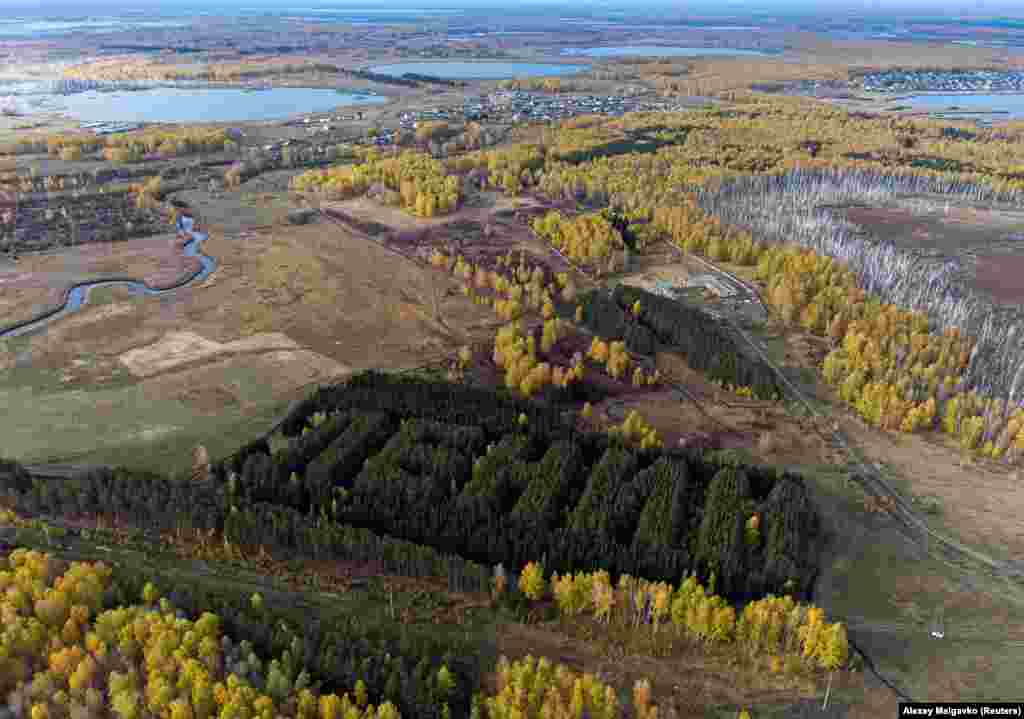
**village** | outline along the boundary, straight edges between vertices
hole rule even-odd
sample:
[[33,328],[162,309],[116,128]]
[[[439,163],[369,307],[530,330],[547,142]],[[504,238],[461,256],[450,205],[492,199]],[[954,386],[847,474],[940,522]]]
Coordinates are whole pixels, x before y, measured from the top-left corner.
[[553,95],[514,90],[496,92],[483,96],[466,98],[461,106],[416,113],[404,113],[401,117],[403,127],[413,127],[415,122],[426,120],[449,120],[470,121],[485,119],[496,122],[510,122],[515,123],[560,120],[587,114],[598,114],[618,116],[628,112],[649,111],[667,111],[683,109],[678,102],[658,102],[622,95]]
[[937,92],[1024,92],[1024,72],[1011,72],[984,70],[958,71],[917,71],[911,72],[895,70],[866,74],[861,79],[862,90],[871,92],[894,93],[912,91]]
[[[395,128],[380,128],[369,141],[379,145],[396,144],[399,132],[415,130],[418,123],[435,121],[468,122],[485,120],[494,124],[511,124],[525,122],[546,122],[562,120],[582,115],[594,114],[617,116],[630,112],[661,111],[667,112],[680,111],[686,107],[680,102],[662,101],[617,95],[549,95],[524,91],[498,91],[485,95],[467,97],[461,105],[442,106],[430,109],[402,111],[399,115],[399,126]],[[310,135],[329,133],[339,129],[338,123],[362,118],[363,113],[337,115],[326,113],[306,115],[287,124],[294,126],[304,126]]]

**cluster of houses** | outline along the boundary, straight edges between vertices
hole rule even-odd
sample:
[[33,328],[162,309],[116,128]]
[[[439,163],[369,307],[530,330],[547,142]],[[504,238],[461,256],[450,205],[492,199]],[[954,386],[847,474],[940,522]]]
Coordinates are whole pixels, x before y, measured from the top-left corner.
[[681,105],[613,95],[549,95],[524,91],[499,91],[488,95],[466,98],[462,105],[428,110],[403,112],[399,118],[402,129],[415,129],[418,122],[443,120],[459,122],[482,120],[499,123],[513,123],[562,120],[580,115],[599,114],[618,116],[629,112],[646,111],[677,111],[685,108]]
[[[548,95],[523,91],[500,91],[485,95],[466,97],[461,105],[443,106],[429,109],[404,111],[399,116],[399,127],[395,129],[380,128],[375,136],[362,140],[368,143],[383,146],[397,142],[399,132],[414,131],[422,122],[443,121],[458,123],[485,120],[489,123],[498,124],[555,121],[590,114],[619,116],[629,112],[648,111],[661,111],[672,112],[686,110],[686,106],[681,103],[612,95]],[[339,122],[363,120],[363,111],[355,114],[308,116],[286,123],[290,126],[305,127],[309,135],[325,134],[340,128]]]
[[1024,72],[987,71],[983,70],[957,71],[904,71],[893,70],[884,72],[867,74],[861,78],[862,88],[866,91],[892,93],[914,91],[966,92],[1024,92]]
[[144,127],[144,123],[131,123],[104,121],[93,121],[89,122],[80,122],[81,129],[89,130],[98,135],[106,135],[133,131]]
[[362,120],[364,115],[362,110],[353,114],[329,115],[318,117],[314,117],[308,116],[300,119],[285,123],[286,126],[301,126],[306,127],[310,134],[317,134],[331,131],[337,126],[333,123],[348,121]]

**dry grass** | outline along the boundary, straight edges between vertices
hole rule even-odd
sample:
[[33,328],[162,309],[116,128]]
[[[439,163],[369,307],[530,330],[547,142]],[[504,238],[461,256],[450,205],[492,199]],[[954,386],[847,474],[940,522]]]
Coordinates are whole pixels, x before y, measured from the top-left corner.
[[[218,357],[223,352],[247,352],[258,348],[236,341],[269,333],[288,336],[289,343],[275,345],[279,349],[308,349],[349,367],[398,367],[419,364],[465,342],[451,339],[433,318],[432,297],[438,297],[438,312],[457,333],[492,320],[486,311],[452,292],[454,285],[449,278],[422,268],[334,226],[318,225],[262,231],[243,241],[212,233],[203,250],[217,258],[220,266],[210,281],[164,296],[128,300],[125,292],[114,291],[114,307],[89,305],[84,310],[52,324],[45,333],[32,339],[33,366],[62,370],[79,356],[97,356],[97,368],[124,355],[134,374],[146,376]],[[104,381],[98,370],[75,369],[74,374],[84,382]],[[259,311],[261,323],[254,327],[250,315]],[[189,347],[177,347],[175,337]]]
[[791,43],[801,60],[813,63],[847,66],[851,68],[880,69],[896,67],[909,69],[920,68],[961,68],[1004,67],[1011,53],[1003,49],[961,46],[940,42],[845,41],[824,38],[814,33],[794,33],[785,35],[787,42]]
[[918,496],[937,497],[942,515],[929,520],[957,534],[969,545],[993,551],[999,556],[1020,556],[1024,549],[1024,521],[1018,509],[1024,505],[1024,484],[1013,481],[1008,468],[987,462],[980,462],[964,465],[958,461],[960,451],[940,443],[941,439],[916,435],[891,435],[864,427],[862,423],[847,415],[840,419],[844,431],[869,459],[882,462]]
[[310,305],[325,306],[333,305],[337,299],[337,293],[331,286],[323,262],[317,257],[284,241],[276,240],[258,256],[254,277],[259,300],[240,309],[243,322],[243,334],[248,335],[266,331],[274,325],[274,316],[279,309],[299,303]]
[[[658,717],[706,717],[731,707],[747,707],[754,710],[791,703],[801,698],[819,696],[823,693],[822,682],[814,679],[771,674],[762,668],[738,663],[733,651],[721,651],[709,646],[693,646],[683,642],[665,656],[655,656],[643,647],[643,642],[634,637],[624,644],[608,634],[605,628],[581,619],[570,624],[557,621],[537,625],[507,624],[498,628],[498,651],[513,660],[529,655],[546,657],[553,662],[563,664],[577,672],[591,672],[616,689],[629,716],[633,686],[640,678],[651,681],[653,701],[659,706]],[[857,690],[863,684],[860,675],[840,673],[834,687]]]
[[769,430],[764,432],[759,438],[757,442],[757,451],[763,455],[770,455],[784,448],[785,439],[778,432]]
[[0,324],[26,319],[49,307],[60,303],[67,287],[76,282],[110,276],[128,276],[140,278],[152,286],[168,285],[198,268],[198,259],[183,257],[180,242],[174,235],[160,235],[154,237],[111,243],[96,243],[20,257],[17,264],[0,267]]
[[[1019,61],[1004,50],[935,43],[901,43],[874,41],[847,41],[825,40],[813,33],[785,33],[779,36],[779,42],[791,48],[785,57],[779,58],[722,57],[685,61],[665,67],[638,65],[642,75],[649,77],[660,74],[663,79],[659,84],[680,93],[699,96],[744,89],[753,85],[786,83],[803,80],[847,80],[853,72],[894,68],[914,69],[925,68],[1006,68]],[[686,67],[689,71],[683,76],[680,69]]]
[[[124,289],[111,290],[108,305],[91,305],[0,352],[5,367],[27,353],[31,365],[2,373],[0,405],[18,409],[19,425],[6,441],[12,455],[41,460],[86,455],[93,461],[124,461],[169,466],[177,447],[216,435],[219,453],[243,441],[252,424],[280,411],[278,405],[309,385],[334,381],[356,369],[413,367],[450,355],[469,338],[482,339],[494,317],[455,293],[453,281],[330,225],[265,229],[244,240],[226,238],[213,230],[203,249],[220,262],[213,281],[163,296],[130,298]],[[254,334],[247,329],[243,311],[248,307],[269,307],[267,326]],[[168,427],[184,428],[171,435],[162,434],[147,445],[144,432]],[[438,326],[428,305],[434,295],[448,329]]]

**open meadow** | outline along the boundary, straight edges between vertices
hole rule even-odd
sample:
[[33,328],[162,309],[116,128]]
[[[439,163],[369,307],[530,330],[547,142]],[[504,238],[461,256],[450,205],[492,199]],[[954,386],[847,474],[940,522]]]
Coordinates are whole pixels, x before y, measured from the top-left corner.
[[199,268],[199,259],[183,256],[182,250],[183,241],[172,234],[168,234],[121,243],[80,245],[76,247],[27,255],[16,264],[5,264],[0,270],[0,280],[3,290],[0,300],[0,312],[5,320],[5,325],[36,316],[46,309],[62,303],[65,289],[72,284],[109,277],[138,277],[153,288],[172,284],[181,277],[194,272]]
[[[92,298],[82,311],[57,321],[35,336],[5,340],[3,390],[7,406],[23,414],[10,441],[19,445],[18,454],[37,460],[85,456],[150,437],[184,434],[193,442],[211,433],[208,428],[246,419],[244,429],[251,432],[253,414],[269,418],[301,388],[341,377],[355,369],[413,367],[435,359],[489,320],[478,308],[467,308],[449,295],[450,283],[336,226],[273,226],[245,235],[226,235],[213,217],[203,251],[217,258],[218,269],[202,283],[162,297],[133,297],[115,288],[98,304]],[[150,281],[177,276],[173,268],[182,258],[169,252],[176,245],[167,240],[130,240],[104,248],[85,262],[79,249],[19,261],[42,270],[42,276],[22,271],[11,282],[22,294],[35,291],[39,305],[59,298],[64,283],[98,274],[140,276]],[[175,440],[178,467],[187,465],[191,445]],[[140,452],[137,456],[143,466],[166,466],[167,454],[157,459]],[[207,417],[205,427],[188,420]],[[435,306],[446,325],[434,318]],[[32,277],[45,286],[31,287]],[[338,307],[354,309],[339,315]]]

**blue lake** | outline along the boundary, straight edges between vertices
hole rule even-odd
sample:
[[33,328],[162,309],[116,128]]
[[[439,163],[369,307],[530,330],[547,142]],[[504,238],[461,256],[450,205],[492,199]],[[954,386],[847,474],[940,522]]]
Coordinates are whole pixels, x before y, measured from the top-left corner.
[[979,115],[984,115],[991,111],[1003,111],[992,115],[993,119],[1007,119],[1024,117],[1024,94],[1003,93],[986,93],[966,94],[923,94],[899,98],[896,102],[901,105],[909,105],[917,109],[933,112],[946,112],[955,106],[957,110],[952,111],[950,115],[973,113]]
[[252,92],[229,88],[156,88],[147,90],[107,92],[92,91],[65,96],[59,99],[66,113],[82,121],[137,122],[171,122],[180,123],[203,122],[260,121],[282,119],[299,114],[330,111],[339,106],[382,103],[387,99],[381,96],[348,94],[329,89],[293,88],[275,88]]
[[84,18],[67,20],[52,18],[0,17],[0,37],[9,38],[34,38],[83,33],[110,33],[135,29],[174,28],[187,26],[187,22],[154,19],[146,20],[137,20],[129,18]]
[[611,47],[576,48],[567,48],[562,50],[562,55],[579,56],[606,57],[658,57],[681,56],[689,57],[702,56],[761,56],[768,54],[761,51],[725,48],[713,48],[666,46],[613,46]]
[[368,68],[370,72],[398,77],[408,73],[412,73],[454,80],[496,80],[535,76],[553,76],[574,74],[589,69],[589,65],[506,62],[442,62],[414,62],[380,65]]

